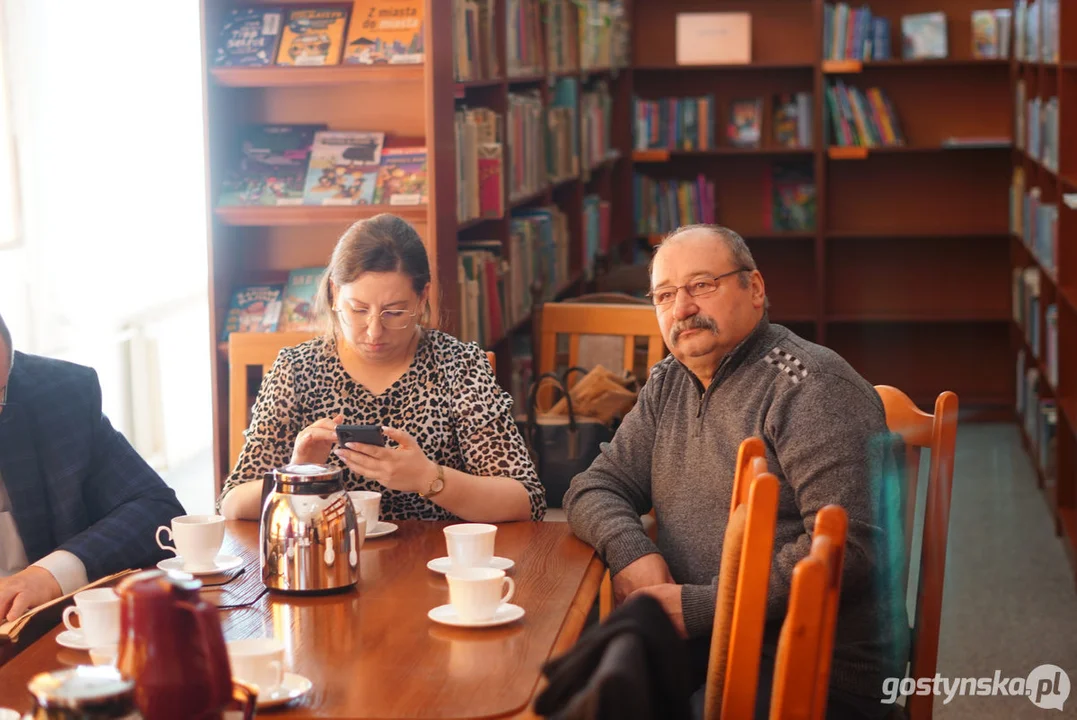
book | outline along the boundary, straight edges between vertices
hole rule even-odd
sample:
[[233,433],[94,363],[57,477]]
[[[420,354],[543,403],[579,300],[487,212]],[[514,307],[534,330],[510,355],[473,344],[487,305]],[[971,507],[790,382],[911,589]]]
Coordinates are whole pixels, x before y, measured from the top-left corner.
[[976,10],[971,12],[972,46],[972,57],[977,58],[996,58],[1001,57],[1000,51],[999,22],[998,18],[993,10]]
[[277,65],[310,66],[337,65],[340,60],[348,16],[348,9],[340,7],[325,7],[321,8],[303,8],[290,10],[282,31],[277,60]]
[[282,13],[279,9],[271,9],[252,7],[232,8],[225,18],[219,33],[217,46],[212,65],[220,67],[235,66],[265,66],[273,64],[276,54],[281,29]]
[[277,328],[281,311],[281,298],[284,285],[278,284],[244,286],[236,289],[233,294],[230,306],[227,312],[221,339],[226,342],[231,332],[274,332]]
[[421,64],[424,60],[424,46],[423,35],[424,27],[423,0],[355,0],[343,58],[344,64]]
[[358,205],[375,203],[374,197],[385,134],[378,132],[322,131],[315,134],[302,203],[310,205]]
[[727,127],[727,137],[732,145],[736,147],[758,147],[762,136],[761,128],[762,124],[763,104],[761,97],[756,99],[733,101],[730,106],[729,121]]
[[280,332],[303,331],[311,331],[315,329],[316,319],[314,315],[315,298],[321,278],[325,271],[325,267],[310,267],[291,270],[284,291],[278,328]]
[[422,205],[428,202],[427,185],[427,156],[425,147],[402,147],[385,149],[382,153],[381,166],[378,173],[374,202],[378,204],[397,205]]
[[751,63],[751,14],[743,12],[711,12],[707,13],[676,13],[676,65],[686,65],[747,64]]
[[945,14],[941,12],[933,12],[903,16],[901,21],[903,44],[903,59],[945,59],[948,55],[947,30],[947,22]]
[[768,229],[772,231],[790,231],[799,232],[815,230],[816,220],[816,189],[810,164],[797,164],[785,165],[777,164],[772,167],[769,182],[770,197],[766,199],[770,207],[770,215],[766,220]]
[[251,125],[241,129],[238,147],[225,170],[218,205],[223,206],[252,205],[273,206],[302,204],[311,148],[316,132],[323,129],[325,125]]

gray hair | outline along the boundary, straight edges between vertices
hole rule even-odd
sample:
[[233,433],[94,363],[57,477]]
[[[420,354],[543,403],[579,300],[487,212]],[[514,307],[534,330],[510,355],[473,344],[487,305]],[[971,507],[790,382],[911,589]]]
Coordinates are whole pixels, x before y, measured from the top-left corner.
[[[699,231],[706,231],[723,242],[732,256],[735,264],[739,268],[746,268],[750,270],[757,270],[757,266],[753,256],[744,239],[735,231],[729,228],[714,224],[693,224],[680,227],[665,236],[655,249],[648,267],[648,275],[651,276],[655,256],[661,248],[675,241],[680,237],[690,232]],[[740,274],[737,279],[741,287],[746,289],[750,284],[750,278],[744,274]]]
[[2,340],[7,352],[9,361],[13,359],[14,355],[14,348],[12,338],[9,330],[1,314],[0,317],[0,340]]

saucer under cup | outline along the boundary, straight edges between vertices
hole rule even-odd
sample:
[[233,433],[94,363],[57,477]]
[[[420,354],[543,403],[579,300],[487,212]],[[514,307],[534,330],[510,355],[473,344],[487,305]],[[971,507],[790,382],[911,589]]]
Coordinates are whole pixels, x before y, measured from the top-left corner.
[[[156,542],[161,549],[170,551],[184,559],[184,569],[193,572],[213,570],[217,556],[223,543],[225,531],[225,521],[222,515],[184,515],[172,519],[171,526],[159,526],[155,534]],[[163,530],[173,542],[174,546],[165,545],[160,537]]]
[[274,638],[248,638],[227,642],[227,649],[233,677],[247,683],[257,686],[260,694],[269,692],[281,685],[283,681],[285,652],[283,644]]
[[506,576],[504,571],[491,568],[463,568],[450,570],[446,575],[448,583],[450,604],[460,619],[465,622],[482,622],[493,619],[499,606],[510,601],[514,594],[515,586],[513,579]]
[[454,568],[483,568],[488,567],[493,556],[495,540],[497,529],[496,525],[481,523],[462,523],[445,527],[443,531],[446,539],[447,551],[451,564]]
[[120,599],[112,588],[96,588],[79,592],[74,595],[74,605],[66,607],[61,618],[63,623],[68,630],[80,635],[86,645],[92,647],[114,645],[118,644],[120,632]]

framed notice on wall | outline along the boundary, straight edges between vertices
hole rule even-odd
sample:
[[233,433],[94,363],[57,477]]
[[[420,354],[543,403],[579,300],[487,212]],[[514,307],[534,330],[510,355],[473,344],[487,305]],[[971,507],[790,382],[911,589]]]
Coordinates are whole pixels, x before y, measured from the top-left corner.
[[676,17],[676,63],[682,65],[747,64],[751,62],[751,17],[749,13],[732,12],[720,13],[678,13]]

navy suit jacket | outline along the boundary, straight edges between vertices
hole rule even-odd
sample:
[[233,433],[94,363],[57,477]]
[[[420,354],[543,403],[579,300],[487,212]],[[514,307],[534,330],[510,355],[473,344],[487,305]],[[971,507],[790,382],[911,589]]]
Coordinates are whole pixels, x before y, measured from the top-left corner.
[[8,383],[7,404],[0,416],[0,475],[10,497],[14,519],[30,563],[59,548],[75,554],[85,565],[89,581],[128,568],[145,566],[165,556],[154,541],[156,528],[185,513],[174,493],[102,414],[101,389],[94,369],[62,361],[16,352]]

